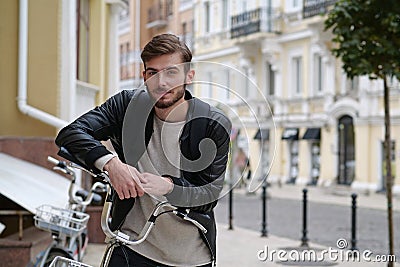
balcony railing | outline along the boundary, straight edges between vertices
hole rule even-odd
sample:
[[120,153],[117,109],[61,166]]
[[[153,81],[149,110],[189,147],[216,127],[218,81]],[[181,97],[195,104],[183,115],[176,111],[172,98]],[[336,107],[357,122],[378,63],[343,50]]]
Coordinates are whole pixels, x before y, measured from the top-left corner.
[[231,17],[231,39],[236,38],[248,35],[259,32],[277,32],[274,16],[275,12],[270,8],[259,8],[254,10],[253,10],[242,13]]
[[338,0],[304,0],[303,11],[303,18],[307,18],[327,13],[329,7],[334,5],[337,1]]

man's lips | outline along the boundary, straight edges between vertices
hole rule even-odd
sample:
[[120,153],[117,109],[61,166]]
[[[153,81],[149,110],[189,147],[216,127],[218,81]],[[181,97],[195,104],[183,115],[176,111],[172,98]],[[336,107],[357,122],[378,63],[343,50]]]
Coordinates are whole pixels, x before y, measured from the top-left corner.
[[169,91],[156,91],[154,92],[157,96],[157,98],[162,98],[172,93]]

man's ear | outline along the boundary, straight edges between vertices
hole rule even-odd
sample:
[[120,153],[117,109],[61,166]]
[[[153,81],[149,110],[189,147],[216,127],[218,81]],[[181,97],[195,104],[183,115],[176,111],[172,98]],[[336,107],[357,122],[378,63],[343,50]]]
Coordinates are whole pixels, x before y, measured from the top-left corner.
[[144,81],[148,80],[146,78],[146,74],[145,69],[142,73]]
[[195,75],[195,70],[191,69],[187,72],[186,77],[186,79],[185,83],[187,84],[191,84]]

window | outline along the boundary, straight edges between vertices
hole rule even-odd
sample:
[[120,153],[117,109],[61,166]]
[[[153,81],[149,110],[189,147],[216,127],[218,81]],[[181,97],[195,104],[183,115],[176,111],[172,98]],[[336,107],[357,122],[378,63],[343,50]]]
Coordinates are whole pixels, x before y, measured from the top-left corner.
[[299,11],[301,10],[303,5],[303,1],[301,0],[286,0],[286,11],[289,12],[294,12]]
[[129,19],[130,3],[130,1],[128,0],[122,0],[127,6],[127,8],[123,8],[120,13],[119,16],[119,18],[120,20]]
[[300,57],[293,57],[292,60],[292,74],[293,80],[292,78],[293,84],[292,86],[294,95],[300,95],[302,91],[302,58]]
[[275,93],[275,73],[273,69],[272,68],[272,64],[271,64],[267,62],[266,72],[267,83],[266,81],[267,89],[267,95],[274,95]]
[[185,44],[187,40],[186,41],[187,29],[187,24],[188,23],[184,22],[182,24],[182,40]]
[[355,91],[357,90],[359,85],[358,86],[359,82],[359,78],[357,76],[355,77],[351,78],[353,79],[348,78],[347,81],[346,88],[348,92]]
[[242,5],[241,3],[242,7],[242,13],[246,12],[247,10],[247,1],[249,0],[242,0]]
[[323,67],[322,56],[317,54],[314,57],[314,72],[313,70],[314,78],[314,92],[317,93],[317,94],[322,92],[323,90],[323,84],[324,80]]
[[130,79],[129,78],[131,77],[130,64],[131,64],[130,59],[130,44],[128,41],[126,44],[125,58],[126,70],[126,78]]
[[169,16],[173,15],[173,0],[168,0],[166,4],[166,15]]
[[226,0],[222,0],[222,27],[223,29],[227,29],[228,27],[228,1]]
[[206,2],[204,3],[205,17],[205,32],[208,33],[210,32],[210,2]]
[[120,58],[119,56],[120,62],[120,76],[123,81],[124,77],[124,47],[121,43],[120,46]]
[[76,31],[77,37],[77,69],[76,78],[81,81],[88,82],[89,72],[89,37],[90,29],[89,20],[90,16],[89,7],[89,0],[77,0],[77,33]]

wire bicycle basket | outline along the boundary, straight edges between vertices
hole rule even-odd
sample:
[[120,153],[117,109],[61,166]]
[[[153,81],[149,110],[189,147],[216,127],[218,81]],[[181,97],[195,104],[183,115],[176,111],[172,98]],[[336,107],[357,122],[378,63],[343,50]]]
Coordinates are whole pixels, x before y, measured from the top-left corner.
[[64,234],[68,236],[74,236],[80,234],[86,227],[88,220],[90,216],[85,213],[71,210],[59,208],[49,205],[42,205],[37,208],[36,216],[35,214],[34,218],[36,227],[49,232]]
[[57,256],[52,262],[49,267],[92,267],[92,266],[82,263],[66,258],[65,257]]

